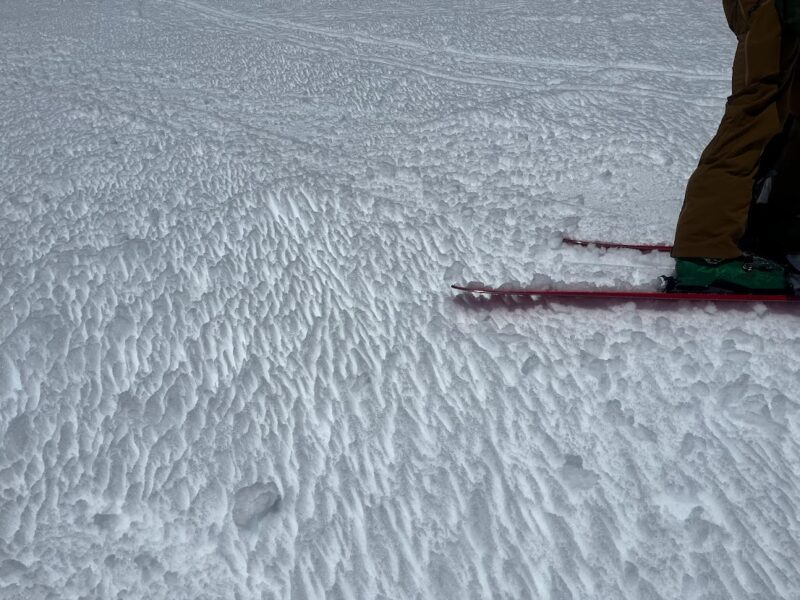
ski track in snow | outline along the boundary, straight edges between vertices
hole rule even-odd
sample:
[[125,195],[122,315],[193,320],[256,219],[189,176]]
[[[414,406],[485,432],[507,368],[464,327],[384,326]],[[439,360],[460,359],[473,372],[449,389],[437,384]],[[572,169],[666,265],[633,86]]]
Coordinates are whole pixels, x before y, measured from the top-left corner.
[[453,295],[449,283],[471,280],[644,287],[672,267],[667,256],[562,247],[560,235],[638,242],[669,242],[686,178],[722,111],[732,44],[720,10],[688,0],[551,3],[219,2],[204,0],[51,3],[10,0],[0,5],[0,564],[2,599],[87,598],[626,598],[797,598],[800,594],[798,331],[797,309],[571,302],[500,302]]

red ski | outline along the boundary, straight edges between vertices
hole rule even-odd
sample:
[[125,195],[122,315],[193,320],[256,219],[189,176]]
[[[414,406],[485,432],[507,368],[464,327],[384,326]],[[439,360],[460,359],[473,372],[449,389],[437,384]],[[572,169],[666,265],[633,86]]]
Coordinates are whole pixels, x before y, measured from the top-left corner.
[[647,300],[670,301],[741,302],[784,303],[800,302],[800,296],[785,294],[763,294],[700,292],[648,291],[628,291],[608,289],[574,290],[532,289],[523,288],[517,289],[495,289],[488,286],[474,286],[453,284],[452,288],[462,292],[468,292],[493,296],[518,296],[534,298],[543,297],[582,299],[598,299],[640,301]]
[[661,252],[666,253],[671,252],[673,246],[669,245],[649,244],[631,244],[614,242],[610,242],[598,240],[586,240],[564,237],[563,242],[569,245],[588,247],[592,246],[604,249],[630,249],[639,251],[644,253],[655,252]]

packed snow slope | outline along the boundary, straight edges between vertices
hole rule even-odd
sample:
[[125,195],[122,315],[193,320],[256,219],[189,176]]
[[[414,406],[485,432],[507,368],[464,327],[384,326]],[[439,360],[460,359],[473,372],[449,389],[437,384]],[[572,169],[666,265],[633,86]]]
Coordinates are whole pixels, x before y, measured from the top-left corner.
[[686,179],[722,113],[734,43],[718,5],[694,0],[412,1],[3,0],[0,11],[0,599],[473,599],[771,599],[800,597],[800,403],[800,313],[794,308],[568,302],[509,303],[469,301],[448,289],[455,281],[580,283],[642,287],[671,268],[669,257],[563,247],[560,234],[634,242],[670,242]]

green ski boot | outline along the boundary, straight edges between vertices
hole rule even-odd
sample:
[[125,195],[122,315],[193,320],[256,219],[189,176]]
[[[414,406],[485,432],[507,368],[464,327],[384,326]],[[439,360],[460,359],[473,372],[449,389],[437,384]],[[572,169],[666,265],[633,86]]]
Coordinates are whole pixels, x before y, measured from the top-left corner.
[[675,289],[681,291],[737,292],[742,293],[769,294],[785,293],[788,287],[784,267],[772,261],[756,256],[745,255],[731,259],[679,258],[676,261]]

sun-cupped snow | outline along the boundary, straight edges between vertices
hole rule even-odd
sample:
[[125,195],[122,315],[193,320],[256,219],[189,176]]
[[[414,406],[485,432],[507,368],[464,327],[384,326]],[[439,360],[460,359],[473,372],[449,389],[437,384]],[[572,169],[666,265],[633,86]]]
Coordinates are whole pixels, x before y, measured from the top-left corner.
[[670,243],[686,180],[723,111],[735,42],[719,6],[687,0],[402,2],[202,0],[80,0],[73,2],[6,0],[0,4],[0,593],[2,599],[155,598],[334,598],[787,599],[800,597],[800,430],[797,374],[800,369],[800,314],[793,307],[619,304],[465,302],[448,286],[457,282],[583,284],[641,289],[673,269],[669,256],[566,246],[562,236],[633,243]]

